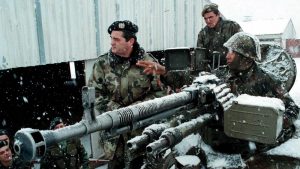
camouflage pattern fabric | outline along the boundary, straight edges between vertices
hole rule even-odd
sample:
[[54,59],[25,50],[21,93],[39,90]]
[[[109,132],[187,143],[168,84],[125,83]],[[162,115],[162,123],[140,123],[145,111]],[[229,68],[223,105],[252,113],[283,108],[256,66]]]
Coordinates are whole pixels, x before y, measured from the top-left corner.
[[[216,51],[220,53],[220,65],[226,65],[226,58],[227,50],[223,45],[231,36],[238,32],[242,31],[242,30],[239,24],[233,21],[227,20],[223,20],[220,16],[220,20],[214,28],[210,28],[206,26],[199,32],[198,37],[197,43],[197,47],[206,48],[205,59],[210,61],[210,67],[212,67],[213,59],[213,52]],[[215,68],[217,67],[217,63],[216,61],[214,66]]]
[[183,86],[189,85],[192,84],[193,80],[193,76],[192,76],[190,71],[175,71],[173,72],[167,72],[167,74],[166,75],[162,77],[162,82],[165,84],[169,84],[167,85],[171,88],[169,92],[170,93],[175,92],[179,92]]
[[[279,143],[281,143],[287,140],[292,136],[294,128],[293,122],[298,118],[299,108],[294,102],[291,98],[286,90],[281,87],[280,82],[275,80],[269,75],[259,68],[255,62],[250,69],[240,72],[235,72],[229,71],[229,67],[222,67],[221,73],[217,72],[217,75],[222,75],[223,77],[225,70],[225,82],[227,82],[230,87],[232,92],[237,95],[243,94],[247,94],[255,96],[274,97],[281,99],[284,102],[286,111],[284,112],[283,116],[287,121],[285,125],[285,121],[283,125],[282,138],[278,139]],[[242,140],[231,138],[225,135],[223,129],[224,129],[222,123],[218,124],[214,123],[202,129],[203,139],[207,144],[211,145],[214,149],[222,152],[233,153],[242,153],[242,157],[249,157],[247,153],[250,153],[248,142]],[[277,145],[269,145],[257,144],[257,151],[264,151],[264,149],[268,149]]]
[[51,147],[47,150],[46,154],[41,160],[41,169],[51,168],[62,169],[89,169],[89,163],[87,154],[85,150],[80,141],[81,140],[74,139],[62,142]]
[[166,94],[163,90],[163,88],[159,75],[147,75],[143,73],[143,69],[135,65],[138,60],[145,60],[156,61],[156,59],[149,54],[144,52],[144,50],[138,46],[134,46],[134,51],[132,55],[129,59],[125,59],[115,55],[111,51],[99,57],[94,65],[92,74],[87,85],[95,87],[96,93],[96,97],[95,106],[97,110],[101,113],[130,105],[139,101],[142,101],[152,99],[156,97],[160,97]]
[[[138,43],[135,43],[131,56],[127,59],[123,58],[112,53],[111,51],[99,57],[93,67],[93,71],[88,83],[89,86],[95,87],[96,93],[95,108],[101,113],[108,111],[113,110],[133,104],[163,96],[168,94],[160,80],[160,75],[147,75],[143,73],[144,69],[135,65],[138,60],[158,61],[153,56],[147,53],[140,47]],[[113,168],[117,163],[124,162],[124,147],[128,137],[126,133],[121,136],[117,136],[106,140],[100,140],[100,144],[103,146],[105,154],[105,159],[113,160],[109,164],[109,168]]]

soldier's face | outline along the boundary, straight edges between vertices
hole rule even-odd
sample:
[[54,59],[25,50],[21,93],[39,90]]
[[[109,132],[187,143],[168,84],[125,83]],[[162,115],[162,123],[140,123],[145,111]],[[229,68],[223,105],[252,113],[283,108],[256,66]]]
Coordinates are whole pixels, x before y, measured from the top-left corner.
[[54,128],[54,130],[59,129],[65,127],[64,123],[61,123],[57,124]]
[[129,57],[132,49],[133,41],[132,43],[133,38],[128,41],[123,37],[123,32],[121,31],[112,31],[111,36],[111,47],[112,53],[113,53],[122,57]]
[[4,146],[0,148],[0,160],[1,164],[7,167],[9,166],[12,160],[12,153],[9,147],[10,146]]
[[226,56],[227,63],[228,67],[232,70],[239,70],[240,66],[240,56],[237,56],[239,55],[235,52],[230,50],[229,51]]
[[209,28],[214,28],[217,24],[219,20],[220,16],[221,15],[217,15],[213,12],[207,12],[209,13],[205,13],[204,16],[203,16],[206,23]]

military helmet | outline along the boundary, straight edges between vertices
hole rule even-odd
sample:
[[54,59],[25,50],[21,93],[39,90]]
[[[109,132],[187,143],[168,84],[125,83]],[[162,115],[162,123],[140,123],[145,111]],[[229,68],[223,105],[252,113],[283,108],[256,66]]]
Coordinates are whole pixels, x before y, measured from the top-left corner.
[[56,127],[55,126],[61,123],[63,123],[63,121],[61,117],[56,117],[51,121],[50,125],[50,129],[52,130]]
[[232,50],[241,54],[245,57],[247,57],[260,62],[261,58],[260,46],[258,38],[250,34],[243,32],[239,32],[235,34],[228,40],[228,41],[224,43],[224,46],[228,48],[230,50]]

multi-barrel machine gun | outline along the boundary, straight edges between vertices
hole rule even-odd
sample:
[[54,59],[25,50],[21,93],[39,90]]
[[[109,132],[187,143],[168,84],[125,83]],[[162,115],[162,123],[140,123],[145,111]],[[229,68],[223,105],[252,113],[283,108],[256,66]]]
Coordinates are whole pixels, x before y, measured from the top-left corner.
[[[209,122],[221,120],[224,125],[225,133],[229,136],[247,140],[269,144],[276,142],[276,138],[279,134],[282,116],[282,110],[266,106],[249,104],[246,102],[242,102],[233,95],[227,85],[220,79],[211,73],[201,72],[194,80],[190,86],[185,88],[180,92],[158,98],[108,112],[95,116],[94,106],[95,96],[93,88],[87,87],[83,87],[82,97],[84,110],[86,115],[84,119],[77,123],[57,130],[42,130],[26,128],[18,131],[15,135],[15,141],[14,146],[15,152],[21,156],[24,160],[29,161],[42,157],[48,148],[55,144],[68,139],[78,138],[97,131],[103,131],[106,138],[145,128],[144,132],[139,136],[128,141],[128,146],[129,156],[128,163],[137,156],[141,154],[158,154],[172,147],[178,143],[184,138],[193,133],[198,132],[201,127]],[[178,117],[185,117],[179,122],[177,121]],[[251,126],[256,126],[255,130],[251,130]],[[293,83],[285,83],[292,86]],[[292,81],[288,78],[287,82]]]

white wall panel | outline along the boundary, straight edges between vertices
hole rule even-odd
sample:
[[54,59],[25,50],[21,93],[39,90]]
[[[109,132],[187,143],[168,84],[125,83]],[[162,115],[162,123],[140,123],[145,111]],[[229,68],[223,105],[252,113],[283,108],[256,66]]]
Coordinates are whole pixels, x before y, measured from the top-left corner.
[[167,48],[187,46],[194,47],[197,39],[197,35],[203,24],[203,20],[201,14],[202,7],[209,0],[25,0],[0,0],[0,70],[11,68],[72,61],[93,59],[109,50],[110,46],[110,38],[107,32],[108,25],[117,20],[131,20],[139,26],[139,31],[137,35],[139,43],[148,51],[163,50]]
[[9,68],[18,66],[16,65],[28,66],[39,63],[39,58],[37,37],[35,23],[35,17],[34,0],[19,1],[7,0],[0,0],[0,70]]
[[97,56],[96,51],[96,38],[95,40],[96,32],[94,14],[94,1],[90,0],[50,0],[46,1],[41,1],[41,16],[43,33],[44,39],[45,55],[47,63],[54,63],[68,61],[79,60],[83,60],[93,58]]

